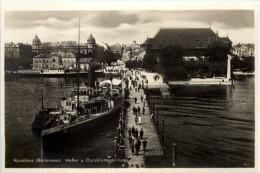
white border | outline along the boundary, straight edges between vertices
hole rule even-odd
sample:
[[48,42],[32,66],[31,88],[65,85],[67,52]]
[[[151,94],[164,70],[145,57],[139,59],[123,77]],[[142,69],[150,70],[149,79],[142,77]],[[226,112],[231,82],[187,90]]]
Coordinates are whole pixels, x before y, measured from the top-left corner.
[[[158,172],[158,171],[179,173],[190,172],[194,173],[209,172],[215,172],[228,173],[232,172],[241,173],[249,173],[258,172],[259,164],[258,154],[259,144],[259,129],[258,125],[259,119],[258,115],[259,111],[258,107],[259,89],[259,71],[258,67],[259,63],[259,23],[258,2],[251,1],[233,1],[227,2],[223,1],[217,2],[216,1],[210,2],[201,1],[201,2],[188,1],[184,2],[171,2],[167,1],[163,2],[147,1],[122,2],[116,1],[90,2],[74,1],[76,2],[69,1],[41,2],[20,2],[10,1],[12,2],[1,1],[1,73],[1,114],[2,112],[1,121],[1,127],[2,161],[1,165],[3,172],[22,172],[26,173],[35,172],[39,173],[44,172],[61,172],[65,173],[78,172],[113,172],[117,171],[134,172],[140,171],[144,173],[147,172]],[[5,168],[5,143],[4,136],[5,132],[4,125],[4,90],[4,39],[4,17],[5,11],[63,11],[66,10],[255,10],[255,50],[256,57],[255,94],[255,164],[255,168],[194,168],[190,169],[186,168],[175,168],[153,169],[138,169],[134,168],[128,169],[103,169],[77,168],[72,169],[64,168],[59,169],[57,168],[33,168],[23,169]]]

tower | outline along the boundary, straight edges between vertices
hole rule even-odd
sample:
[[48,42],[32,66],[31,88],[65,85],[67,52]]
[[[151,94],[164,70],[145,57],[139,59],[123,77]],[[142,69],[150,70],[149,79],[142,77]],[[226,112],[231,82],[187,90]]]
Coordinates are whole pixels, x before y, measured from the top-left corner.
[[96,47],[96,44],[95,39],[92,35],[91,33],[87,40],[87,53],[92,53],[92,55],[95,51]]
[[32,42],[32,52],[37,53],[39,53],[39,48],[41,44],[41,42],[36,33],[35,37]]

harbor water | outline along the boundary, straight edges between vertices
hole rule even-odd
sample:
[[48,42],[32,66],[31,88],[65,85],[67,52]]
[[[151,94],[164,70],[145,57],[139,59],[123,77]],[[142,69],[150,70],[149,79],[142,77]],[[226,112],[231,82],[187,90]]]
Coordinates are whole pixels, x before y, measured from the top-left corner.
[[[199,89],[195,87],[184,87],[176,88],[173,101],[165,104],[159,93],[154,95],[155,103],[155,107],[160,109],[160,120],[165,119],[166,147],[166,167],[171,167],[171,161],[172,143],[176,143],[178,148],[178,158],[177,163],[178,167],[254,167],[254,141],[255,127],[254,104],[254,77],[245,77],[234,80],[236,84],[235,88],[227,87],[212,87],[214,86],[203,87]],[[6,159],[6,167],[79,167],[106,167],[106,164],[82,163],[78,162],[70,163],[64,161],[67,159],[92,159],[114,157],[115,151],[115,140],[118,117],[102,124],[97,124],[96,128],[88,131],[71,135],[64,139],[41,145],[41,140],[39,136],[31,130],[31,126],[35,114],[41,109],[41,91],[44,90],[44,107],[51,107],[54,105],[59,105],[65,91],[76,86],[77,82],[75,78],[24,78],[8,77],[5,81],[5,137]],[[31,159],[38,159],[36,158],[56,159],[60,159],[62,162],[54,163],[41,163],[19,162],[14,160]],[[83,85],[87,79],[81,79]]]

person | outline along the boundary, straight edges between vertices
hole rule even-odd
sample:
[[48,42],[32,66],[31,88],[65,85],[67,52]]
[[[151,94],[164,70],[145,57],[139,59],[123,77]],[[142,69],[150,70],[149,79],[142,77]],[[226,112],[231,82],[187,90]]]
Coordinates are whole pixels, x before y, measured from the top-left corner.
[[128,129],[129,136],[131,136],[131,128]]
[[135,129],[133,125],[132,128],[132,135],[135,135]]
[[131,150],[133,156],[135,149],[134,151],[135,146],[133,141],[131,145]]
[[138,114],[140,114],[140,106],[138,106],[137,111],[138,109]]
[[135,118],[135,123],[137,126],[138,120],[137,115]]
[[136,142],[135,147],[136,154],[138,157],[139,152],[138,154],[139,150],[138,152],[138,146]]
[[145,115],[145,108],[143,106],[143,115]]
[[135,106],[133,106],[133,112],[135,115]]
[[146,151],[147,142],[146,139],[144,139],[143,144],[143,149],[145,153]]
[[135,137],[137,140],[138,136],[138,131],[136,127],[135,132]]
[[129,143],[131,146],[132,142],[132,136],[129,136]]
[[142,123],[142,118],[139,114],[138,121],[139,121],[138,124],[141,125]]
[[143,102],[143,96],[141,94],[141,102]]
[[139,138],[138,137],[136,144],[137,148],[136,146],[136,153],[138,156],[138,152],[140,151],[141,142]]
[[135,92],[137,92],[137,87],[135,87]]
[[151,121],[153,121],[153,114],[151,114]]
[[143,139],[144,132],[142,128],[140,131],[140,138]]
[[135,96],[134,100],[135,98],[135,105],[137,102],[137,98]]

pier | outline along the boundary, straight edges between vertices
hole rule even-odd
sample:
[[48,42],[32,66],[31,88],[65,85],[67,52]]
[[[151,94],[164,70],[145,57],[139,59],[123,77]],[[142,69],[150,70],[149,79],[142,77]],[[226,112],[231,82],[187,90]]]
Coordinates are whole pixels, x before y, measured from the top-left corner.
[[[129,91],[129,101],[130,105],[127,111],[126,115],[125,146],[126,149],[125,154],[129,161],[128,160],[129,167],[160,167],[164,156],[164,151],[159,138],[156,127],[154,123],[152,113],[150,109],[148,104],[147,99],[143,99],[141,102],[141,97],[146,98],[144,91],[144,89],[140,89],[139,91],[130,86],[128,87],[133,89]],[[136,150],[132,153],[131,145],[128,139],[129,137],[128,130],[133,127],[137,129],[139,133],[141,129],[144,131],[143,139],[141,139],[142,144],[138,155],[136,155]],[[142,119],[141,123],[136,122],[136,116],[133,111],[133,107],[138,108],[138,105],[141,109],[140,114]],[[145,150],[144,152],[143,145],[144,138],[147,142],[146,152]],[[137,87],[141,83],[142,79],[137,80]],[[143,114],[143,106],[146,112]],[[135,98],[137,98],[137,102],[135,104]]]

